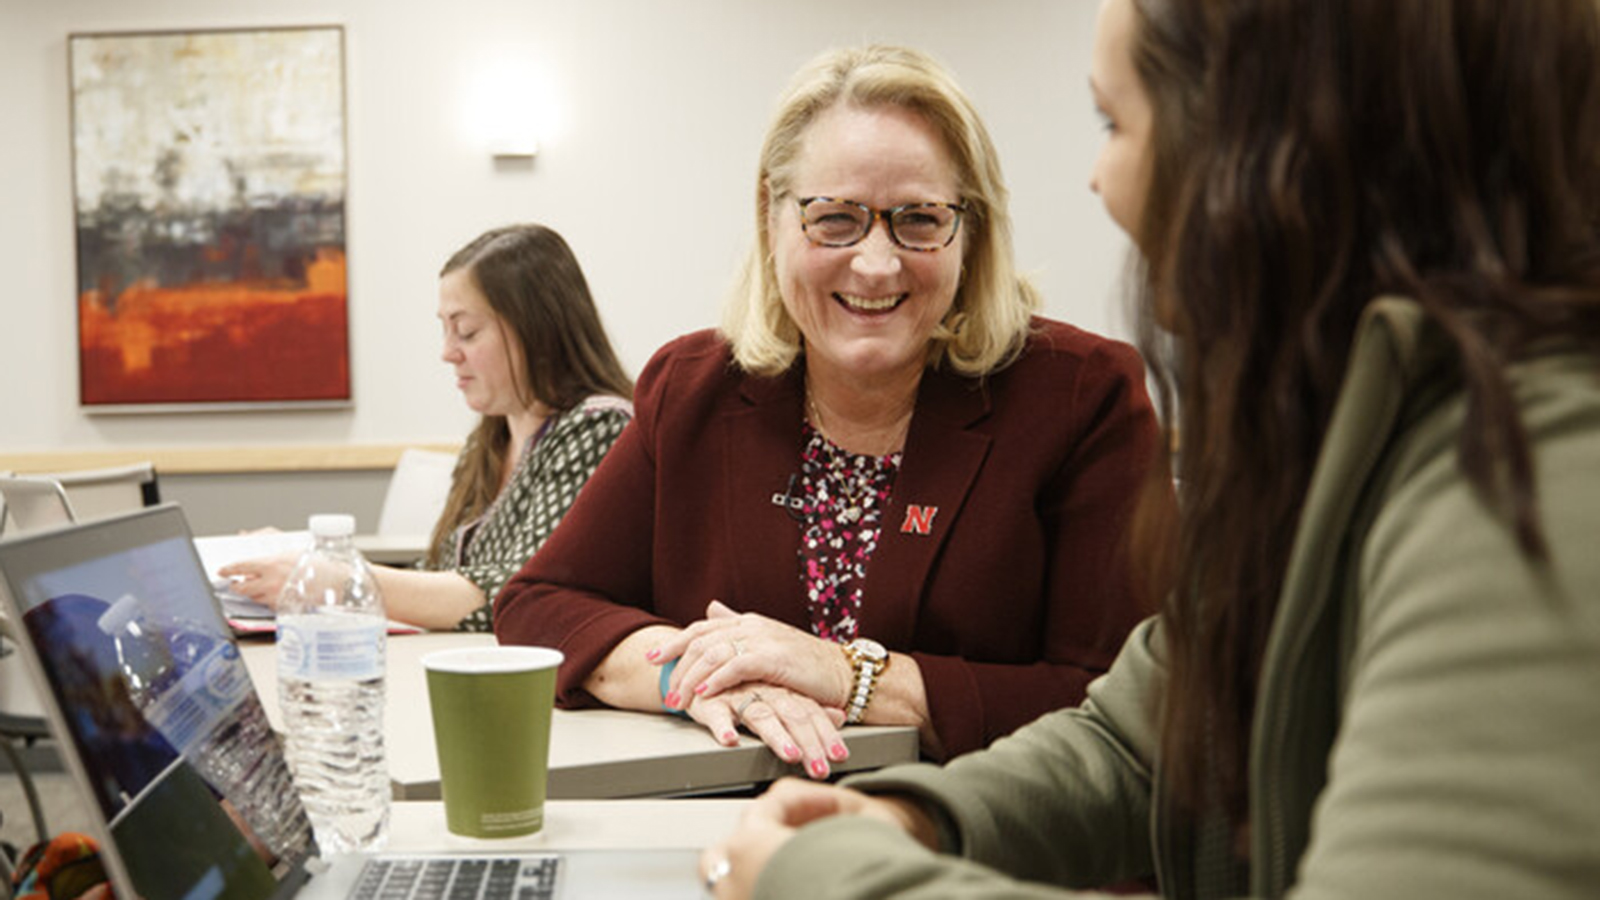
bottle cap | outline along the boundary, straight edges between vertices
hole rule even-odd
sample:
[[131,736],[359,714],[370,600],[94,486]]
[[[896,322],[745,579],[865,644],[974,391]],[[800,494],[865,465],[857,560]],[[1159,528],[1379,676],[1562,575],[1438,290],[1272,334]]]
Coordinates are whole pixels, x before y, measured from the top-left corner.
[[355,529],[355,521],[354,516],[347,514],[316,514],[309,517],[309,529],[314,537],[344,537],[353,536]]
[[121,629],[140,613],[139,602],[132,594],[125,594],[119,599],[113,602],[99,617],[96,624],[101,631],[108,635],[113,635]]

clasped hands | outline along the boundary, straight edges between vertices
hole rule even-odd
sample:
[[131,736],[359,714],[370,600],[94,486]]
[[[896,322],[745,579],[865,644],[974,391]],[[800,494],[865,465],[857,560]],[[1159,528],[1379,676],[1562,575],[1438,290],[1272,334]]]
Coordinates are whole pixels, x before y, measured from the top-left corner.
[[853,681],[853,669],[837,645],[761,615],[736,612],[715,599],[707,607],[706,617],[646,652],[647,661],[658,666],[677,661],[662,696],[667,707],[684,712],[707,728],[719,742],[729,746],[737,743],[737,727],[741,724],[786,762],[801,764],[809,777],[824,780],[831,772],[830,762],[841,762],[850,755],[839,732]]

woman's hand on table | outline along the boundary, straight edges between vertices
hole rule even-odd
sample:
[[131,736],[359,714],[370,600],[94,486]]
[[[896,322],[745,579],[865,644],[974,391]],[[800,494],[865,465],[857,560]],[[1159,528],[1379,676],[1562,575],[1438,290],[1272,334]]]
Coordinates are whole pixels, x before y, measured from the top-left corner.
[[684,698],[710,698],[747,683],[781,685],[815,700],[820,706],[842,709],[848,700],[854,681],[853,669],[838,644],[813,636],[799,629],[758,614],[736,612],[714,599],[707,608],[707,616],[655,647],[650,661],[660,663],[678,660],[669,682],[669,693]]
[[760,875],[771,858],[803,825],[836,815],[857,815],[880,820],[903,830],[931,849],[937,849],[937,830],[931,817],[916,803],[906,798],[871,796],[846,788],[783,778],[750,804],[732,835],[704,851],[699,866],[709,894],[721,900],[736,900],[749,897]]
[[298,554],[281,554],[232,563],[219,569],[218,575],[230,580],[230,590],[264,606],[275,609],[278,599],[287,580],[298,560]]
[[770,748],[773,753],[786,762],[801,765],[808,777],[825,780],[831,772],[830,763],[843,761],[849,755],[838,730],[843,723],[843,710],[822,707],[810,698],[778,685],[748,683],[714,696],[691,697],[684,712],[702,724],[724,746],[735,746],[738,741],[738,729],[741,725]]

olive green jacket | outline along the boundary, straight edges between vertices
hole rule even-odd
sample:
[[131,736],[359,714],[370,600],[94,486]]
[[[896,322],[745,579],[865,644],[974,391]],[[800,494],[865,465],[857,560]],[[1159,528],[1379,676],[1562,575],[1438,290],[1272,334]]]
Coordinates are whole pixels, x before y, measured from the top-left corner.
[[[1373,303],[1361,325],[1350,367],[1310,489],[1263,668],[1250,757],[1249,893],[1254,896],[1334,900],[1406,898],[1592,898],[1600,895],[1600,365],[1591,355],[1549,353],[1514,367],[1514,385],[1534,454],[1540,518],[1552,561],[1543,568],[1524,559],[1507,524],[1463,478],[1455,446],[1465,408],[1445,346],[1415,304],[1387,297]],[[891,828],[850,816],[805,827],[773,858],[756,887],[759,898],[1051,896],[1155,871],[1168,898],[1212,898],[1229,891],[1209,875],[1230,869],[1164,806],[1154,714],[1165,676],[1159,622],[1142,624],[1081,707],[1051,714],[982,751],[944,766],[905,766],[859,778],[855,787],[920,794],[946,815],[952,855],[932,854]]]

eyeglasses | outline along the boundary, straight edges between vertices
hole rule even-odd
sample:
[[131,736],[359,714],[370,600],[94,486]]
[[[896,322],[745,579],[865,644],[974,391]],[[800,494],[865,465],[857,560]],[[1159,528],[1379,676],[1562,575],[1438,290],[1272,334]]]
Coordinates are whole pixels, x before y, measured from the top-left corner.
[[956,237],[966,206],[954,203],[931,202],[907,204],[879,211],[853,201],[818,196],[797,199],[803,232],[811,243],[821,246],[839,248],[852,246],[865,239],[878,219],[884,220],[891,241],[900,248],[920,252],[933,252],[948,246]]

